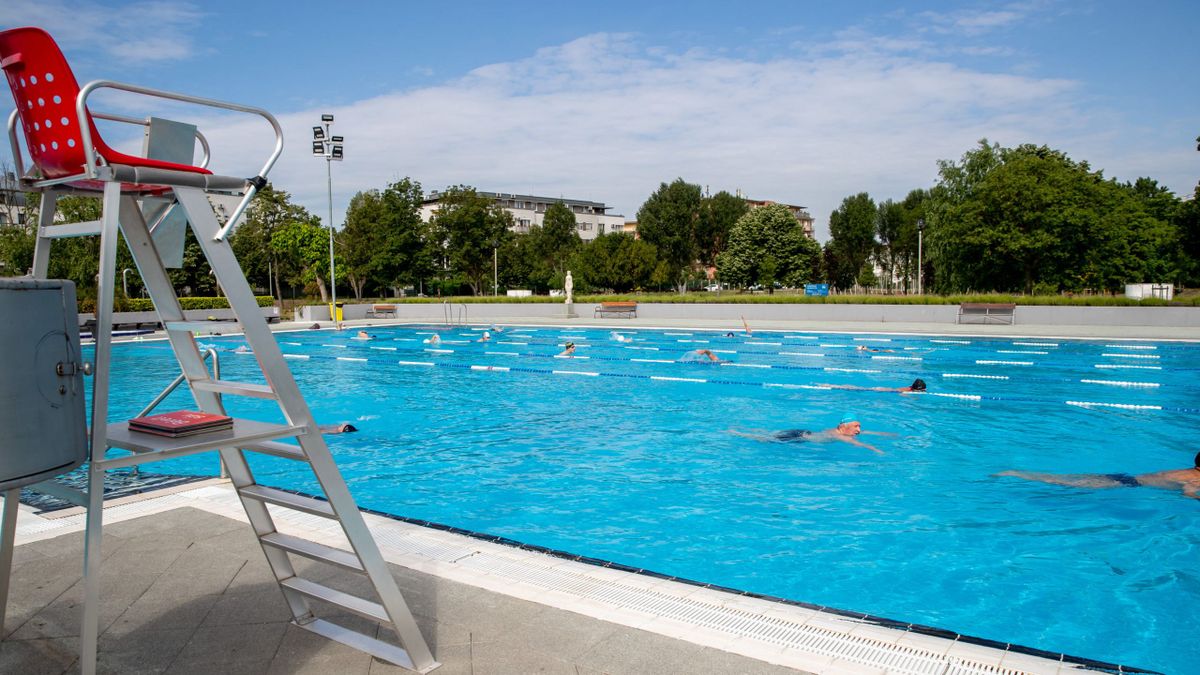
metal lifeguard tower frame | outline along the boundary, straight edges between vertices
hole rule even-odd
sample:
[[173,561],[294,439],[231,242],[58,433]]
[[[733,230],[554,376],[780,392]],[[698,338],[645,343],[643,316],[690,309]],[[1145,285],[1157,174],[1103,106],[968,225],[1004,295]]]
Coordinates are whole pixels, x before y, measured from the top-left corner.
[[[283,150],[282,130],[273,116],[263,109],[102,80],[79,86],[59,48],[44,30],[28,26],[0,32],[0,62],[17,106],[7,123],[21,189],[42,195],[32,278],[46,278],[53,239],[99,235],[100,248],[87,491],[74,491],[73,501],[87,508],[84,560],[84,600],[80,644],[82,673],[92,675],[96,670],[101,555],[103,478],[106,470],[215,450],[219,452],[296,625],[411,670],[425,673],[438,667],[342,477],[226,239]],[[222,394],[275,400],[284,420],[280,425],[236,418],[232,429],[179,438],[163,438],[130,431],[126,422],[108,422],[114,288],[119,281],[115,269],[118,233],[123,235],[200,411],[223,414]],[[259,116],[275,130],[274,148],[256,177],[246,178],[215,175],[207,169],[208,147],[199,166],[191,164],[194,143],[183,162],[134,156],[114,151],[100,136],[93,118],[132,120],[90,113],[88,97],[104,88]],[[208,372],[194,335],[212,326],[186,320],[156,244],[155,231],[176,212],[184,214],[265,376],[266,385],[226,381]],[[327,499],[308,498],[257,484],[245,456],[247,452],[267,454],[309,464]],[[352,550],[346,551],[278,531],[267,504],[339,521]],[[379,601],[356,597],[296,575],[290,556],[298,555],[367,576]],[[394,628],[400,647],[315,616],[309,601],[318,600]],[[89,223],[54,224],[56,200],[67,193],[102,198],[102,219]],[[16,493],[6,493],[0,566],[13,544]],[[241,202],[223,225],[218,221],[208,195],[241,195]],[[18,138],[22,136],[32,165],[26,169]],[[131,452],[109,457],[110,448]],[[7,597],[0,597],[0,621]],[[7,580],[10,569],[4,565],[0,573]],[[55,486],[56,496],[69,488]]]

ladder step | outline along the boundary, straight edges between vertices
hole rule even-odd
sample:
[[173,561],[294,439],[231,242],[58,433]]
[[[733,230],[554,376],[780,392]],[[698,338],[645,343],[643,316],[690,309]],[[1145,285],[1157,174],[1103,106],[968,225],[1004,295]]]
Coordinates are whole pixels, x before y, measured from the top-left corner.
[[292,577],[279,582],[282,587],[310,598],[329,603],[368,619],[391,624],[383,605],[298,577]]
[[337,518],[331,505],[327,502],[260,485],[252,485],[237,489],[239,494],[244,497],[272,504],[315,515],[333,519]]
[[268,399],[276,398],[274,390],[268,385],[245,383],[223,380],[194,380],[190,383],[193,389],[218,393]]
[[308,461],[308,457],[299,446],[292,444],[274,441],[261,441],[263,442],[250,443],[241,447],[244,450],[261,453],[283,458],[304,461]]
[[326,563],[357,572],[365,572],[363,565],[356,555],[351,552],[317,543],[313,541],[277,532],[261,535],[260,540],[266,545],[303,556],[313,560]]
[[98,220],[94,221],[90,221],[66,224],[57,224],[44,227],[40,227],[38,233],[40,237],[48,239],[55,239],[85,236],[93,236],[101,234],[101,221]]
[[438,667],[440,663],[434,662],[420,671],[416,668],[407,651],[402,648],[352,630],[326,620],[316,619],[307,623],[301,624],[293,622],[297,626],[365,653],[408,670],[427,673]]
[[163,324],[165,330],[173,332],[202,333],[222,332],[223,333],[237,333],[242,332],[242,327],[239,322],[217,321],[165,321]]

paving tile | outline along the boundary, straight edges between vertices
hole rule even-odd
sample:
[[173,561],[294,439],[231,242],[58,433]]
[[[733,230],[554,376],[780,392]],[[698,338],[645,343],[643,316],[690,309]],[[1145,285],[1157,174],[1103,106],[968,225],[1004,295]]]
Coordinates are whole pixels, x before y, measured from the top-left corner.
[[0,673],[19,673],[23,675],[63,675],[76,660],[78,652],[78,643],[76,639],[68,638],[48,638],[46,639],[16,640],[9,639],[0,642]]
[[[232,626],[203,626],[196,630],[180,652],[168,671],[174,673],[228,673],[245,672],[260,675],[268,669],[270,662],[274,659],[287,627],[287,624],[245,624]],[[257,671],[248,668],[258,666]]]
[[334,673],[341,675],[366,675],[370,669],[371,656],[293,625],[288,625],[286,631],[268,671],[268,675],[327,675]]
[[253,623],[290,622],[292,616],[282,592],[273,583],[268,590],[252,590],[234,583],[229,592],[222,594],[203,619],[203,626],[246,624]]
[[97,661],[98,669],[121,673],[150,672],[161,673],[167,669],[190,639],[193,631],[189,629],[156,630],[147,628],[156,624],[146,624],[133,631],[121,634],[107,633],[100,636]]
[[[474,675],[471,654],[471,645],[467,643],[433,650],[435,658],[441,665],[433,673],[437,675]],[[412,671],[391,664],[378,659],[372,659],[369,669],[369,675],[412,675]]]
[[193,630],[200,626],[222,596],[218,594],[179,596],[167,594],[147,594],[142,595],[108,626],[107,632],[115,636],[123,636],[150,627],[157,630],[178,629],[186,629]]
[[703,673],[770,675],[795,674],[796,670],[701,646],[637,630],[621,630],[601,642],[575,661],[581,666],[608,673],[660,673],[665,675]]
[[[40,610],[11,634],[11,639],[24,639],[77,636],[80,629],[84,591],[84,584],[81,578],[69,588]],[[99,594],[100,598],[99,625],[101,632],[118,617],[143,594],[153,578],[135,574],[120,574],[101,568]]]
[[516,673],[558,675],[575,675],[576,671],[574,663],[563,659],[556,655],[554,646],[548,643],[543,650],[530,649],[527,645],[498,641],[499,642],[476,643],[471,646],[471,672],[475,675],[509,675]]

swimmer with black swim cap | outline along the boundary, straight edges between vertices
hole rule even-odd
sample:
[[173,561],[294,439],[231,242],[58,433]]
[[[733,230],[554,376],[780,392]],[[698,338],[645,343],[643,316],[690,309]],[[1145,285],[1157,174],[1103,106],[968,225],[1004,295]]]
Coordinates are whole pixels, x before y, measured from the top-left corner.
[[1200,452],[1194,458],[1192,468],[1169,470],[1151,473],[1132,475],[1124,473],[1104,474],[1057,474],[1014,471],[1006,471],[994,475],[1015,477],[1026,480],[1073,487],[1099,489],[1122,487],[1149,487],[1181,491],[1184,496],[1200,500]]
[[904,394],[925,392],[927,388],[925,381],[919,378],[914,380],[911,385],[904,387],[862,387],[855,385],[843,385],[829,384],[821,385],[833,389],[860,391],[891,392]]

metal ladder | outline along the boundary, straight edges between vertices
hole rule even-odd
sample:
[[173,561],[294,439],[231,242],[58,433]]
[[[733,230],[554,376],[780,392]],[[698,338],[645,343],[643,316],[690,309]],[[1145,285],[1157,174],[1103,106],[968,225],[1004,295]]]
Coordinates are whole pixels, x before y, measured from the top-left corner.
[[[96,314],[93,401],[87,493],[76,491],[73,501],[87,508],[84,572],[85,597],[81,633],[81,668],[84,675],[95,673],[99,616],[103,481],[105,470],[214,450],[218,451],[291,612],[293,624],[402,667],[425,674],[440,665],[434,659],[346,485],[245,278],[203,189],[173,186],[177,208],[182,208],[268,384],[239,383],[214,377],[206,367],[194,334],[211,329],[211,323],[187,321],[136,197],[121,194],[121,182],[104,183],[102,221],[57,226],[52,219],[58,194],[52,190],[42,193],[39,234],[35,250],[33,277],[46,278],[52,239],[72,236],[101,235]],[[221,396],[242,396],[275,400],[285,421],[280,425],[235,418],[233,430],[179,438],[163,438],[130,431],[126,422],[108,423],[113,309],[118,232],[123,234],[198,407],[205,412],[225,414]],[[244,453],[257,452],[309,464],[325,495],[324,501],[257,484]],[[279,531],[267,505],[338,521],[352,550],[332,547]],[[357,597],[299,576],[291,563],[293,554],[366,576],[374,587],[376,599]],[[399,640],[400,647],[315,616],[310,604],[313,599],[391,627]],[[129,450],[132,454],[108,457],[108,449]],[[296,444],[279,441],[290,437]]]

